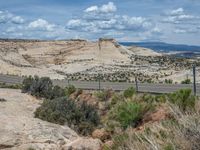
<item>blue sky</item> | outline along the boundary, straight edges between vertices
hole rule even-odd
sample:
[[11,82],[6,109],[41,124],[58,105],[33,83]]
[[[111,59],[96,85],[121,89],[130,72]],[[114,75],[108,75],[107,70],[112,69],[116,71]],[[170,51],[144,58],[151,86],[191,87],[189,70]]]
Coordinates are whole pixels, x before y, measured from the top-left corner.
[[120,41],[161,41],[171,43],[175,43],[195,45],[200,45],[200,0],[109,0],[65,0],[0,0],[0,38],[18,38],[41,39],[61,39],[80,38],[92,40],[95,40],[102,37],[109,38],[114,38]]

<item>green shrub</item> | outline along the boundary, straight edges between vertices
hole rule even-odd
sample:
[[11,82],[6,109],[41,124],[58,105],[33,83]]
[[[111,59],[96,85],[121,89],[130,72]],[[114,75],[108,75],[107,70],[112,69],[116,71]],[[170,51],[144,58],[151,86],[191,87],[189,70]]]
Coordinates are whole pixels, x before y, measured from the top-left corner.
[[140,122],[145,112],[145,107],[141,104],[135,102],[129,101],[125,101],[119,104],[115,106],[110,114],[109,119],[110,121],[111,119],[116,121],[119,122],[122,128],[125,129],[129,126],[136,127]]
[[196,100],[195,96],[192,95],[192,90],[190,89],[182,89],[178,91],[171,94],[170,93],[168,97],[170,102],[172,102],[172,103],[177,105],[182,111],[186,111],[188,109],[194,109],[195,105],[195,100]]
[[171,144],[167,144],[164,148],[164,150],[175,150],[174,146]]
[[110,95],[110,90],[104,90],[102,91],[96,92],[95,95],[98,99],[98,100],[102,101],[106,101],[110,98],[111,94]]
[[190,79],[185,79],[185,80],[180,83],[182,84],[191,84],[192,83]]
[[144,102],[151,103],[155,102],[155,96],[150,94],[146,94],[146,93],[141,96],[143,97],[141,97]]
[[29,92],[33,83],[34,79],[30,76],[29,77],[25,77],[24,81],[23,79],[22,88],[22,92],[25,93]]
[[149,104],[154,103],[156,104],[157,102],[164,103],[166,102],[167,98],[166,94],[157,95],[147,94],[145,93],[144,95],[143,93],[141,97],[142,101],[149,103]]
[[20,84],[10,84],[0,83],[0,88],[4,88],[17,89],[21,89],[22,87],[22,85]]
[[75,86],[71,85],[70,85],[66,87],[65,89],[65,93],[68,97],[69,96],[76,91],[76,90]]
[[165,83],[168,84],[172,84],[173,82],[173,80],[171,79],[165,79]]
[[135,88],[131,87],[127,89],[126,89],[123,94],[125,98],[132,98],[135,93],[136,93]]
[[34,96],[47,98],[51,98],[51,94],[53,86],[52,82],[49,77],[45,77],[39,78],[38,76],[34,76],[34,77],[33,79],[30,75],[29,77],[24,79],[23,81],[22,92],[26,93],[27,92]]
[[44,100],[42,104],[39,108],[36,109],[35,113],[35,117],[39,118],[46,121],[63,125],[66,124],[70,127],[74,129],[76,131],[81,134],[86,135],[92,132],[92,131],[99,123],[99,116],[97,112],[92,106],[88,105],[85,103],[79,104],[81,105],[76,105],[74,101],[70,100],[66,97],[61,97],[63,98],[59,98],[51,100]]
[[65,96],[65,90],[58,86],[53,86],[53,84],[50,78],[46,77],[39,78],[38,76],[34,76],[34,78],[33,79],[30,75],[29,77],[27,77],[23,80],[22,91],[24,93],[29,93],[34,96],[41,97],[48,99],[53,99],[58,97],[62,97]]
[[111,106],[112,106],[120,102],[124,101],[124,99],[123,95],[122,95],[115,93],[112,97],[111,102]]
[[65,96],[65,90],[62,88],[58,86],[54,86],[50,92],[50,99],[55,99],[56,98]]

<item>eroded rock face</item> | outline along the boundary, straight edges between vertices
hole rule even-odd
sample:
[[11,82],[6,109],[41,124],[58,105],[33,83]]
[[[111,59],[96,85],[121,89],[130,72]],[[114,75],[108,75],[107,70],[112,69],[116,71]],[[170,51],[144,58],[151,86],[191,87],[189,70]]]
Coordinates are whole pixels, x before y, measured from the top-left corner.
[[[119,67],[122,65],[130,65],[131,61],[130,57],[135,54],[135,50],[133,47],[130,51],[128,48],[118,44],[114,39],[101,39],[95,42],[82,40],[51,41],[25,40],[0,40],[0,63],[2,64],[0,67],[0,72],[4,74],[9,73],[9,74],[26,75],[31,75],[48,76],[54,79],[62,79],[66,76],[62,75],[80,72],[89,73],[96,73],[98,66],[101,70],[102,65],[103,66],[110,69],[103,72],[112,72],[112,68],[117,71],[118,69],[123,70],[123,67]],[[149,54],[153,53],[149,50],[145,50],[145,54]],[[137,48],[137,52],[141,50],[141,48]],[[144,52],[139,52],[142,54]]]
[[7,100],[4,102],[0,102],[0,149],[7,149],[26,150],[32,148],[38,150],[57,150],[70,148],[75,146],[78,147],[83,147],[93,150],[99,149],[100,143],[93,139],[86,139],[78,136],[73,130],[66,126],[62,126],[54,124],[35,118],[33,113],[39,105],[40,101],[33,97],[29,95],[20,93],[20,90],[0,89],[0,97]]

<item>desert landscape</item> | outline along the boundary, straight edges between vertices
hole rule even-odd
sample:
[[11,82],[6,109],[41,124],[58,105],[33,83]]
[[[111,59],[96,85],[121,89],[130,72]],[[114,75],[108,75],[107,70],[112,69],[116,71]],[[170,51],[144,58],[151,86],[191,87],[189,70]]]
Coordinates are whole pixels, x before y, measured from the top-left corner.
[[200,150],[200,39],[200,0],[116,0],[110,1],[102,0],[0,0],[0,150]]
[[[1,74],[6,74],[22,76],[37,75],[41,77],[47,76],[53,79],[83,80],[89,81],[90,80],[96,80],[100,76],[103,81],[115,81],[133,82],[136,75],[140,82],[164,82],[166,78],[167,80],[172,79],[174,83],[179,83],[188,78],[192,78],[192,65],[196,64],[198,72],[199,58],[189,59],[177,58],[169,55],[156,52],[150,49],[134,46],[126,46],[120,45],[115,39],[100,39],[94,42],[85,40],[48,41],[32,40],[7,40],[2,39],[0,42],[0,59],[1,63],[0,70]],[[197,74],[197,81],[200,80],[199,74]]]

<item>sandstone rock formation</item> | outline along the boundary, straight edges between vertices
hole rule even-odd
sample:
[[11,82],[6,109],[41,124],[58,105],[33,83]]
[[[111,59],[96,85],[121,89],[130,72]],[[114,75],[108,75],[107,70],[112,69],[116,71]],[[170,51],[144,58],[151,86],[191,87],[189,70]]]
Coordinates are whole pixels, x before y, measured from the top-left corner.
[[36,118],[34,118],[33,112],[39,105],[41,101],[40,101],[33,97],[29,95],[20,93],[20,91],[18,90],[4,89],[0,89],[0,98],[7,100],[0,102],[0,149],[22,150],[26,150],[31,148],[37,150],[59,150],[61,149],[70,150],[74,149],[79,150],[85,149],[92,150],[96,150],[100,149],[101,144],[100,140],[90,138],[86,138],[80,137],[72,130],[68,127],[50,123]]
[[140,47],[131,48],[125,47],[118,44],[115,40],[111,39],[99,39],[100,40],[95,42],[83,40],[47,41],[29,40],[0,40],[0,61],[1,65],[0,68],[0,73],[5,73],[21,75],[31,75],[48,76],[52,78],[64,78],[64,74],[69,73],[73,73],[86,71],[103,66],[104,67],[112,68],[114,66],[125,65],[130,64],[131,61],[130,56],[134,54],[145,54],[146,56],[151,55],[159,55],[159,54],[148,49],[138,48]]

